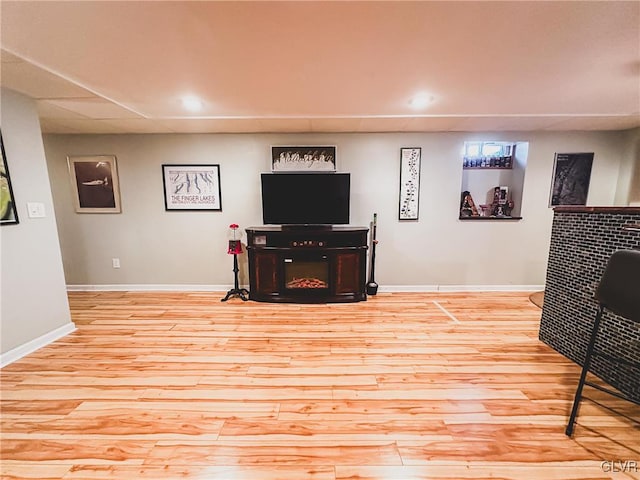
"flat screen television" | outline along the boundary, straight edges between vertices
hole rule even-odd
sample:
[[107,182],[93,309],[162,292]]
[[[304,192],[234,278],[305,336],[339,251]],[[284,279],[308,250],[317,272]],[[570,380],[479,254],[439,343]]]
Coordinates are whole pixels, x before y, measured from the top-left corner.
[[263,219],[264,224],[297,225],[321,225],[348,224],[350,213],[350,173],[265,173],[261,175]]

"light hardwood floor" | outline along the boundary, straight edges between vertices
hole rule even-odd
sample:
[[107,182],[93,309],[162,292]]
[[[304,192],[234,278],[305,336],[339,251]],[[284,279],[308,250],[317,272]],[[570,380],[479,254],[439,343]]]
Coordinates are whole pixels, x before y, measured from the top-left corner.
[[528,293],[424,294],[380,294],[363,303],[323,305],[278,305],[236,301],[220,303],[221,293],[141,293],[107,292],[69,294],[76,332],[2,369],[2,478],[77,479],[169,479],[188,478],[233,480],[478,479],[576,479],[640,478],[627,461],[640,463],[640,408],[588,388],[573,440],[563,435],[580,369],[537,339],[541,311],[528,301]]

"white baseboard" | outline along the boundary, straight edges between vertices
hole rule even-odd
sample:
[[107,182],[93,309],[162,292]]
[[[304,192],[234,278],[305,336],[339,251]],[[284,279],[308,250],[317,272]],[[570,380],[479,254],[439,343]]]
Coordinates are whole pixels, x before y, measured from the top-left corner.
[[398,293],[421,292],[438,292],[438,285],[380,285],[378,291],[382,293]]
[[[380,292],[390,293],[395,292],[401,293],[414,292],[469,292],[530,291],[532,292],[544,290],[544,285],[387,285],[378,287]],[[158,284],[115,284],[111,285],[67,285],[67,291],[150,291],[221,292],[225,292],[232,288],[232,285],[204,285],[182,284],[178,285]],[[248,284],[240,287],[249,289]]]
[[[106,284],[104,285],[67,285],[67,291],[156,291],[161,291],[214,292],[226,292],[234,286],[232,285],[207,285],[185,284],[171,285],[173,284]],[[248,285],[239,287],[248,289]]]
[[62,326],[13,349],[0,355],[0,369],[39,349],[71,333],[76,330],[76,326],[72,321]]
[[482,292],[532,292],[544,290],[544,285],[443,285],[439,286],[439,292],[471,292],[475,291]]
[[544,285],[389,285],[379,287],[379,291],[388,293],[399,292],[532,292],[544,290]]

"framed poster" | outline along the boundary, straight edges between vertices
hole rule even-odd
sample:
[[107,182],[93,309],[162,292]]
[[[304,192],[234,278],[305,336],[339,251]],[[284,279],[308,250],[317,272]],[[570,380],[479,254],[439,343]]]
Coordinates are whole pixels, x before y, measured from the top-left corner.
[[121,213],[119,184],[116,161],[116,157],[112,155],[94,155],[92,156],[68,156],[67,161],[74,198],[75,212],[80,213]]
[[170,211],[174,210],[189,211],[199,210],[208,211],[221,211],[221,197],[220,168],[219,164],[201,165],[165,164],[162,167],[165,205],[165,210]]
[[1,152],[0,173],[0,224],[3,225],[19,223],[13,191],[5,154],[1,131],[0,134],[0,148]]
[[413,148],[401,148],[400,163],[400,181],[399,204],[399,220],[418,220],[419,206],[420,175],[421,155],[421,147],[415,147]]
[[272,159],[271,168],[273,172],[292,171],[305,171],[336,172],[336,146],[272,146]]
[[555,157],[549,206],[570,205],[586,205],[594,156],[593,152],[588,153],[556,153]]

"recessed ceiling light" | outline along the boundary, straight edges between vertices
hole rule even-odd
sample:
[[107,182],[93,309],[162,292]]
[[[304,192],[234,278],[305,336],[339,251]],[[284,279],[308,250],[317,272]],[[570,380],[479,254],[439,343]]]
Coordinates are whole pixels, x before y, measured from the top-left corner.
[[417,109],[422,109],[426,107],[434,101],[434,97],[428,94],[424,93],[420,93],[415,96],[411,99],[409,103],[412,108]]
[[184,108],[189,111],[194,112],[200,111],[203,107],[203,101],[197,97],[193,96],[187,96],[183,97],[181,101]]

